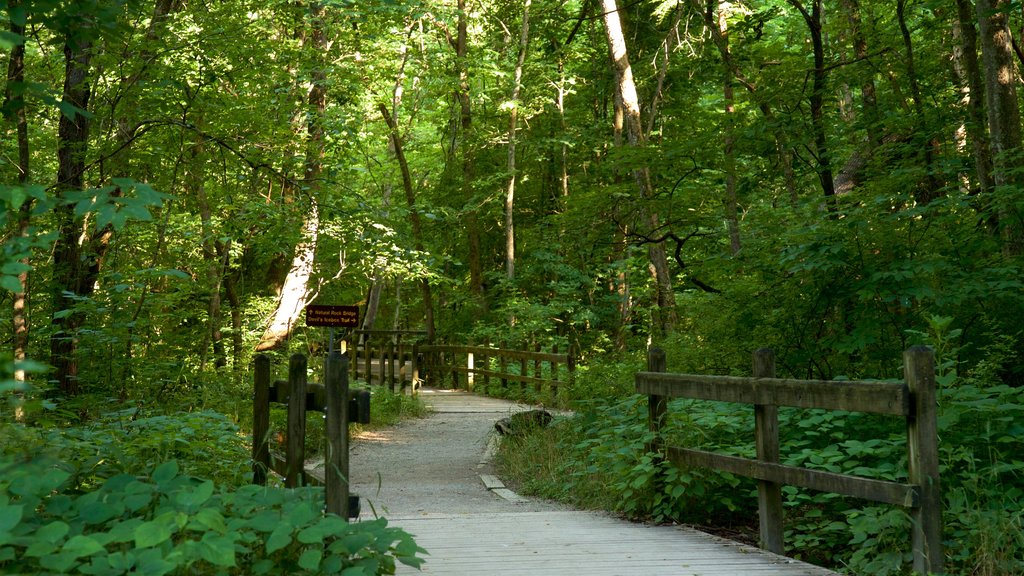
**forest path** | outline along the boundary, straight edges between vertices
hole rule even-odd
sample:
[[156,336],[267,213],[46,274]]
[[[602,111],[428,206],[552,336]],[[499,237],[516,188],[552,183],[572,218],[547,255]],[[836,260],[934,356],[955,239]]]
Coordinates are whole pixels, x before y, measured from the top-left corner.
[[[362,519],[372,519],[376,513],[414,535],[417,544],[429,551],[421,573],[455,576],[568,575],[698,575],[833,576],[832,572],[682,527],[635,524],[601,513],[570,510],[561,504],[519,496],[501,487],[490,462],[494,424],[500,418],[532,407],[461,392],[424,389],[420,395],[433,410],[427,418],[405,421],[392,428],[363,433],[353,439],[350,454],[351,491],[362,498]],[[398,574],[419,574],[415,569],[399,565]]]

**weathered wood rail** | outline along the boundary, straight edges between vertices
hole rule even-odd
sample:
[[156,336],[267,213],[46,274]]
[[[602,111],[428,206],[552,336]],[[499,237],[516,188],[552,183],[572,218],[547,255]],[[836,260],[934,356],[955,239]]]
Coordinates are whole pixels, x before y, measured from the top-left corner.
[[[265,485],[269,471],[274,471],[284,477],[286,487],[294,488],[300,485],[321,485],[325,487],[326,509],[345,518],[358,516],[358,499],[353,500],[349,494],[349,441],[348,424],[354,422],[369,423],[369,392],[350,392],[348,377],[348,359],[336,351],[325,359],[324,385],[307,382],[307,358],[300,354],[292,355],[289,362],[288,379],[271,382],[271,365],[269,356],[260,354],[254,360],[253,432],[253,480],[255,484]],[[321,482],[305,470],[306,411],[316,411],[325,413],[327,445],[325,480]],[[270,402],[288,405],[285,458],[270,451]]]
[[418,384],[418,375],[415,370],[417,353],[415,348],[427,335],[426,331],[410,330],[354,330],[351,334],[352,341],[346,343],[346,352],[348,356],[353,380],[361,379],[371,384],[387,385],[392,391],[410,386],[414,389]]
[[[576,366],[575,358],[572,352],[560,353],[555,345],[550,353],[542,351],[539,344],[531,351],[468,345],[423,345],[416,348],[421,364],[416,364],[416,369],[431,373],[437,384],[450,379],[452,388],[475,391],[478,383],[482,385],[485,392],[489,389],[492,378],[499,382],[502,388],[507,388],[510,382],[516,382],[522,389],[531,384],[538,394],[546,387],[556,396],[560,387],[569,384],[573,379]],[[460,376],[465,374],[464,385]]]
[[[914,571],[921,574],[943,574],[943,563],[941,501],[938,452],[934,356],[930,348],[915,345],[903,354],[905,382],[788,380],[775,378],[774,353],[767,348],[754,352],[753,377],[731,377],[666,373],[665,354],[661,349],[651,349],[647,372],[637,373],[635,379],[637,392],[649,395],[650,427],[658,439],[656,448],[678,467],[692,466],[716,469],[758,480],[759,514],[761,548],[784,555],[782,485],[791,485],[907,507],[912,519],[911,537]],[[872,413],[901,417],[906,420],[907,438],[908,482],[904,484],[785,465],[780,463],[778,406]],[[667,414],[668,398],[683,398],[752,404],[754,408],[756,460],[674,446],[665,446],[659,434]]]

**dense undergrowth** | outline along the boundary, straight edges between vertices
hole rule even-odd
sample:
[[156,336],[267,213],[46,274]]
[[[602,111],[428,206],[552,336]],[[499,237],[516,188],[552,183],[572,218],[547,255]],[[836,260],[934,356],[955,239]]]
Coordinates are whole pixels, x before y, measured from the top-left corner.
[[[420,566],[422,553],[408,533],[388,526],[386,519],[353,523],[323,512],[324,496],[322,488],[285,489],[278,484],[251,486],[250,439],[231,418],[211,410],[148,413],[140,408],[101,411],[76,424],[54,427],[48,422],[72,417],[58,404],[47,402],[26,413],[23,421],[0,425],[0,573],[117,575],[122,574],[394,574],[397,563]],[[375,388],[370,410],[380,426],[424,412],[421,402]],[[307,452],[316,453],[324,445],[322,417],[310,413]]]
[[[752,480],[701,469],[677,469],[646,449],[653,439],[648,427],[646,397],[629,393],[633,379],[625,375],[643,367],[639,362],[623,362],[606,372],[594,366],[581,374],[577,383],[581,397],[574,416],[557,419],[550,428],[507,440],[500,451],[500,465],[524,493],[560,500],[584,507],[613,510],[635,519],[695,524],[757,538],[757,486]],[[968,575],[1024,575],[1024,388],[1008,386],[994,379],[987,363],[980,363],[975,370],[958,378],[953,365],[940,366],[939,425],[946,573]],[[905,509],[786,486],[784,490],[786,546],[789,555],[852,574],[889,575],[909,573],[910,521]],[[888,480],[906,480],[906,435],[902,420],[871,415],[782,408],[779,425],[782,457],[785,464]],[[752,409],[747,405],[678,400],[671,402],[665,435],[667,443],[750,457],[754,457]],[[600,394],[586,392],[592,385]]]

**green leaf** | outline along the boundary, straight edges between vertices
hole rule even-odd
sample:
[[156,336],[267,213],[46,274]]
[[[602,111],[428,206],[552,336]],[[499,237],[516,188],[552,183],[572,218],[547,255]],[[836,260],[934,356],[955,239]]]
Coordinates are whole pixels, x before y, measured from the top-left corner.
[[198,511],[192,520],[201,527],[223,534],[227,531],[227,527],[222,514],[217,510],[213,508],[205,508]]
[[139,526],[135,529],[134,534],[135,544],[137,548],[149,548],[158,545],[171,538],[172,533],[168,526],[164,523],[159,521],[149,521]]
[[18,277],[16,276],[5,275],[0,277],[0,288],[12,293],[19,293],[23,291],[23,287]]
[[4,505],[0,507],[0,532],[5,532],[10,531],[19,524],[23,516],[23,505]]
[[299,566],[304,569],[313,572],[317,571],[320,565],[323,553],[321,549],[317,548],[312,549],[308,549],[301,554],[298,561]]
[[293,530],[292,526],[283,522],[277,526],[267,539],[266,548],[267,554],[271,554],[289,545],[292,541],[291,535]]
[[68,524],[62,521],[57,520],[39,528],[36,532],[36,538],[43,541],[51,543],[56,543],[65,537],[68,533],[70,528]]
[[104,549],[94,538],[86,535],[76,535],[69,539],[67,543],[63,546],[62,553],[71,554],[76,558],[84,556],[89,556],[98,552]]
[[201,557],[205,560],[217,566],[232,567],[236,565],[235,552],[235,541],[232,537],[208,533],[202,538],[200,551]]
[[177,462],[173,460],[161,464],[156,468],[154,470],[152,474],[152,481],[159,485],[164,485],[176,477],[179,471],[179,466]]
[[194,509],[206,502],[212,496],[214,489],[214,482],[207,480],[200,484],[190,491],[181,492],[175,497],[178,504],[189,509]]

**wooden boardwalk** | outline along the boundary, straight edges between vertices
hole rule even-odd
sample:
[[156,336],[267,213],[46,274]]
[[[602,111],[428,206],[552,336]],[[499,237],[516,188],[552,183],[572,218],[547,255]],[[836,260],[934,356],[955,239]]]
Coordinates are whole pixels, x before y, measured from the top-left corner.
[[[683,527],[634,524],[599,513],[576,511],[440,515],[388,519],[413,534],[418,544],[429,551],[422,573],[451,576],[732,576],[835,576],[834,572]],[[401,565],[396,574],[407,575],[422,572]]]
[[[358,440],[352,467],[354,488],[392,523],[414,535],[417,544],[428,551],[422,571],[399,565],[397,575],[425,574],[451,576],[661,576],[837,576],[834,572],[680,526],[656,526],[633,523],[599,512],[567,510],[557,504],[523,498],[501,487],[500,481],[491,474],[487,436],[496,419],[529,407],[461,392],[424,390],[421,396],[435,412],[425,420],[406,422],[374,439]],[[363,505],[363,518],[374,515],[369,505]],[[438,446],[457,449],[454,453],[438,452]]]

